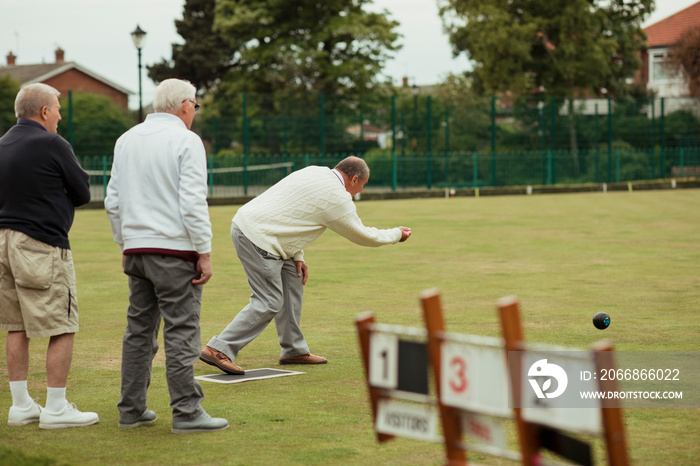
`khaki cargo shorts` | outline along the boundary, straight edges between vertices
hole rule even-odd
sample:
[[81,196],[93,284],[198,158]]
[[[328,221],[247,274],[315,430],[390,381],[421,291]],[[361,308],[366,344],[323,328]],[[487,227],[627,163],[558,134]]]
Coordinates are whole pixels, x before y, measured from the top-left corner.
[[0,329],[11,331],[25,331],[29,338],[45,337],[78,332],[78,307],[75,274],[71,251],[67,249],[51,246],[12,229],[0,228]]

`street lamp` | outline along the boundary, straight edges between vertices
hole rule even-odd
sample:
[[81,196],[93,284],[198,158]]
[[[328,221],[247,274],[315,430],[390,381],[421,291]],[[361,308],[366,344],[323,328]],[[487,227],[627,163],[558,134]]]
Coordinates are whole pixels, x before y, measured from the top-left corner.
[[142,78],[141,51],[146,34],[146,32],[144,31],[137,25],[135,30],[131,34],[132,39],[135,46],[138,52],[138,63],[139,85],[139,123],[143,121],[142,93]]
[[411,91],[413,95],[413,135],[412,142],[414,154],[417,149],[417,135],[416,137],[417,129],[417,112],[418,90],[418,86],[414,83],[411,87]]

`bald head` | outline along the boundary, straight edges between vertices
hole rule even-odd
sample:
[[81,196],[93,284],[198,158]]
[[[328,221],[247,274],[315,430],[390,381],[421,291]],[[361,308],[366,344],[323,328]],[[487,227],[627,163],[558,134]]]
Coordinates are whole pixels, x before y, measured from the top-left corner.
[[356,175],[360,181],[361,180],[366,182],[369,177],[370,173],[369,167],[363,159],[355,156],[351,156],[344,159],[335,166],[335,169],[345,174],[350,180]]

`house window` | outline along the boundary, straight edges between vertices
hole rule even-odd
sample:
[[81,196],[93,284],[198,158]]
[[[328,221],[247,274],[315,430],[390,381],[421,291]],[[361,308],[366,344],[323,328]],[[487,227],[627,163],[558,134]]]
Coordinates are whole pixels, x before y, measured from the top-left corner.
[[665,50],[663,51],[652,52],[650,56],[650,73],[651,81],[669,81],[678,79],[678,76],[667,66],[669,56],[668,52]]

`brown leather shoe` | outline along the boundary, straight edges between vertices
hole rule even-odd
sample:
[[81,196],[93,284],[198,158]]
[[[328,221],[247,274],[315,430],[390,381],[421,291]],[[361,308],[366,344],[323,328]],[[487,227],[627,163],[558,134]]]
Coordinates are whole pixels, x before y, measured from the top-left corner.
[[289,358],[280,358],[278,362],[282,365],[297,364],[327,364],[327,359],[323,357],[314,355],[310,353],[306,353],[306,354],[295,357]]
[[202,352],[199,359],[206,363],[216,367],[228,374],[238,375],[242,375],[246,372],[242,368],[234,364],[227,355],[213,348],[206,346]]

